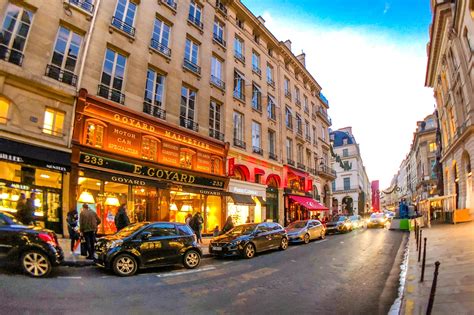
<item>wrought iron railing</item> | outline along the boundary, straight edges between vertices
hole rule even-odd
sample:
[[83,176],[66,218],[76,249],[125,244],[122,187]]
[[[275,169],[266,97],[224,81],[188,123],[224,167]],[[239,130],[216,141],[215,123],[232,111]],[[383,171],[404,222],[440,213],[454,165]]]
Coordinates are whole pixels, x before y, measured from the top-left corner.
[[201,29],[203,29],[203,24],[200,19],[199,19],[191,14],[189,14],[188,17],[188,21],[189,21],[196,26]]
[[84,0],[69,0],[69,4],[71,4],[84,10],[92,14],[94,10],[94,4],[91,3],[91,2]]
[[234,139],[233,143],[234,141],[234,146],[244,149],[246,149],[246,145],[245,141],[238,139],[234,138],[233,141]]
[[253,151],[252,149],[253,153],[257,153],[258,154],[263,155],[263,149],[259,147],[253,146]]
[[48,64],[46,68],[45,75],[49,77],[72,86],[76,86],[77,80],[77,76],[73,73],[69,71],[61,69],[61,68],[54,65],[53,65]]
[[224,141],[224,134],[217,130],[212,128],[210,128],[209,131],[209,136],[218,140],[223,141]]
[[99,84],[98,87],[98,93],[97,91],[98,96],[100,96],[115,102],[122,104],[124,104],[125,99],[125,95],[118,90],[109,87],[105,85]]
[[242,53],[235,50],[234,53],[234,57],[239,60],[243,63],[245,63],[245,58]]
[[191,61],[185,58],[184,59],[183,66],[184,68],[193,72],[197,74],[200,74],[201,72],[201,67],[197,65]]
[[218,12],[221,12],[225,17],[227,14],[227,10],[226,6],[221,2],[222,1],[216,0],[216,7],[218,10]]
[[269,159],[275,160],[276,161],[278,160],[278,156],[274,153],[273,152],[269,152]]
[[252,71],[258,75],[261,76],[261,70],[258,66],[252,65]]
[[304,170],[306,170],[306,168],[304,164],[300,162],[298,162],[297,165],[298,168]]
[[287,164],[293,166],[295,166],[295,161],[291,159],[287,159]]
[[225,82],[223,81],[219,78],[212,75],[211,76],[210,80],[211,84],[212,84],[220,89],[225,90]]
[[151,100],[145,100],[143,104],[143,112],[158,118],[165,120],[166,118],[166,111],[160,107],[162,106],[160,105],[155,105],[151,103]]
[[184,127],[186,128],[197,132],[199,130],[199,126],[198,123],[194,122],[194,120],[187,118],[183,116],[180,116],[180,126]]
[[213,33],[213,39],[220,44],[225,47],[226,46],[226,42],[223,38],[223,37],[218,35],[218,34]]
[[135,36],[135,27],[119,19],[114,16],[113,18],[112,16],[112,20],[111,24],[118,29],[124,32],[133,37]]
[[275,87],[275,83],[274,80],[270,79],[272,78],[267,78],[267,84],[274,88]]
[[0,45],[0,59],[14,64],[20,66],[22,65],[23,59],[24,56],[22,52],[13,49],[9,49],[5,46],[4,45]]
[[150,47],[151,47],[155,50],[163,54],[168,57],[171,57],[171,49],[161,43],[157,40],[153,38],[152,38],[150,42]]
[[233,92],[233,96],[238,99],[244,102],[245,102],[245,93],[244,95],[243,91],[235,90]]

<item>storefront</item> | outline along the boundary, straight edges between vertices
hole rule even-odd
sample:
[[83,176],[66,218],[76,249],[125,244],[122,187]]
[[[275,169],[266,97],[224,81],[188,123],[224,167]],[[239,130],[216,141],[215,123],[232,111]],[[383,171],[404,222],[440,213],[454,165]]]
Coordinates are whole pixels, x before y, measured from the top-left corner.
[[196,134],[141,113],[134,112],[114,104],[106,103],[82,90],[80,94],[84,97],[78,102],[73,143],[72,192],[76,197],[74,206],[79,210],[84,202],[97,212],[103,222],[99,227],[99,234],[115,233],[114,217],[120,205],[126,205],[131,222],[158,221],[185,222],[187,216],[200,212],[204,220],[203,233],[210,233],[217,226],[222,226],[225,219],[223,202],[225,189],[227,184],[224,174],[224,164],[227,148],[224,143],[200,136]]
[[18,201],[23,193],[27,199],[34,193],[36,198],[34,200],[36,221],[41,225],[58,233],[62,234],[63,200],[63,184],[67,179],[70,168],[70,159],[71,155],[68,153],[35,146],[5,139],[0,139],[0,210],[16,213]]
[[227,209],[227,216],[231,216],[235,225],[243,224],[249,221],[258,223],[266,220],[266,186],[264,185],[253,183],[232,179],[230,179],[228,188]]

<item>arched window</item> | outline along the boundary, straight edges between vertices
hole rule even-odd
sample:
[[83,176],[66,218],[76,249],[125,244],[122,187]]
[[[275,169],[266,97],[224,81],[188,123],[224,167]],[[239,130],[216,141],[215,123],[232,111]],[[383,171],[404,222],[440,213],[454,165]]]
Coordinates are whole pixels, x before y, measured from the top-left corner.
[[234,173],[233,179],[234,177],[235,179],[244,181],[246,180],[245,176],[243,172],[240,168],[235,168]]
[[222,160],[221,158],[214,156],[212,156],[211,159],[211,173],[214,174],[219,175],[221,174],[221,170]]
[[142,152],[142,158],[148,160],[152,161],[156,161],[157,160],[158,146],[158,140],[155,138],[147,136],[142,137],[142,148],[141,146]]
[[180,167],[190,169],[194,168],[193,167],[193,157],[196,153],[196,152],[190,149],[186,148],[181,148],[180,151]]
[[102,148],[104,144],[104,134],[106,129],[106,125],[103,123],[99,121],[93,120],[87,120],[86,122],[85,137],[84,141],[86,145],[92,146],[98,148]]

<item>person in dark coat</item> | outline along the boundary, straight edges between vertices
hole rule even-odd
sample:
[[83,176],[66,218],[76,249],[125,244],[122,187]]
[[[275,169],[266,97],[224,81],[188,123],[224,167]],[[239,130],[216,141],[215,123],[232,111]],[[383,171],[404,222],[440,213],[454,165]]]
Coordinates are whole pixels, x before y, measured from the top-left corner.
[[201,236],[203,225],[203,219],[199,211],[193,217],[190,222],[190,226],[193,230],[195,233],[197,238],[197,242],[202,244],[202,234]]
[[233,221],[231,216],[228,216],[224,225],[223,230],[222,228],[222,233],[225,233],[229,231],[234,228],[234,226]]
[[84,238],[85,238],[87,251],[88,254],[87,259],[93,259],[95,248],[94,249],[96,237],[95,236],[98,226],[101,222],[101,221],[97,214],[93,210],[89,209],[88,204],[84,204],[79,218],[80,226],[80,231]]
[[26,211],[26,195],[23,193],[21,193],[18,201],[17,202],[16,210],[17,210],[16,214],[16,218],[19,222],[24,223],[24,218]]
[[124,228],[130,224],[130,221],[126,211],[127,209],[127,207],[125,203],[123,203],[119,208],[114,220],[116,228],[117,228],[117,232]]
[[35,204],[34,204],[36,197],[36,195],[33,191],[31,194],[30,192],[30,196],[31,197],[26,200],[26,208],[24,212],[23,219],[25,221],[21,222],[27,225],[34,224],[35,218],[34,214],[36,209]]
[[76,242],[79,238],[80,236],[78,232],[78,223],[79,217],[77,212],[76,209],[71,209],[67,214],[67,223],[69,235],[71,240],[71,245],[70,243],[71,248],[71,252],[75,253],[74,252],[74,247]]

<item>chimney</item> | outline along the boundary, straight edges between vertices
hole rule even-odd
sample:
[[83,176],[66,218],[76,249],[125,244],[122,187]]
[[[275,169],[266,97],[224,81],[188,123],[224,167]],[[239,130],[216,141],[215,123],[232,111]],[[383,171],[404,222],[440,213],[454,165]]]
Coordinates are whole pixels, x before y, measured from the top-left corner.
[[258,16],[257,18],[260,23],[265,24],[265,22],[266,22],[262,16]]
[[291,40],[286,40],[284,43],[284,44],[291,52],[291,44],[292,44]]
[[302,51],[300,55],[296,56],[297,59],[301,62],[304,67],[306,67],[305,62],[305,53]]

